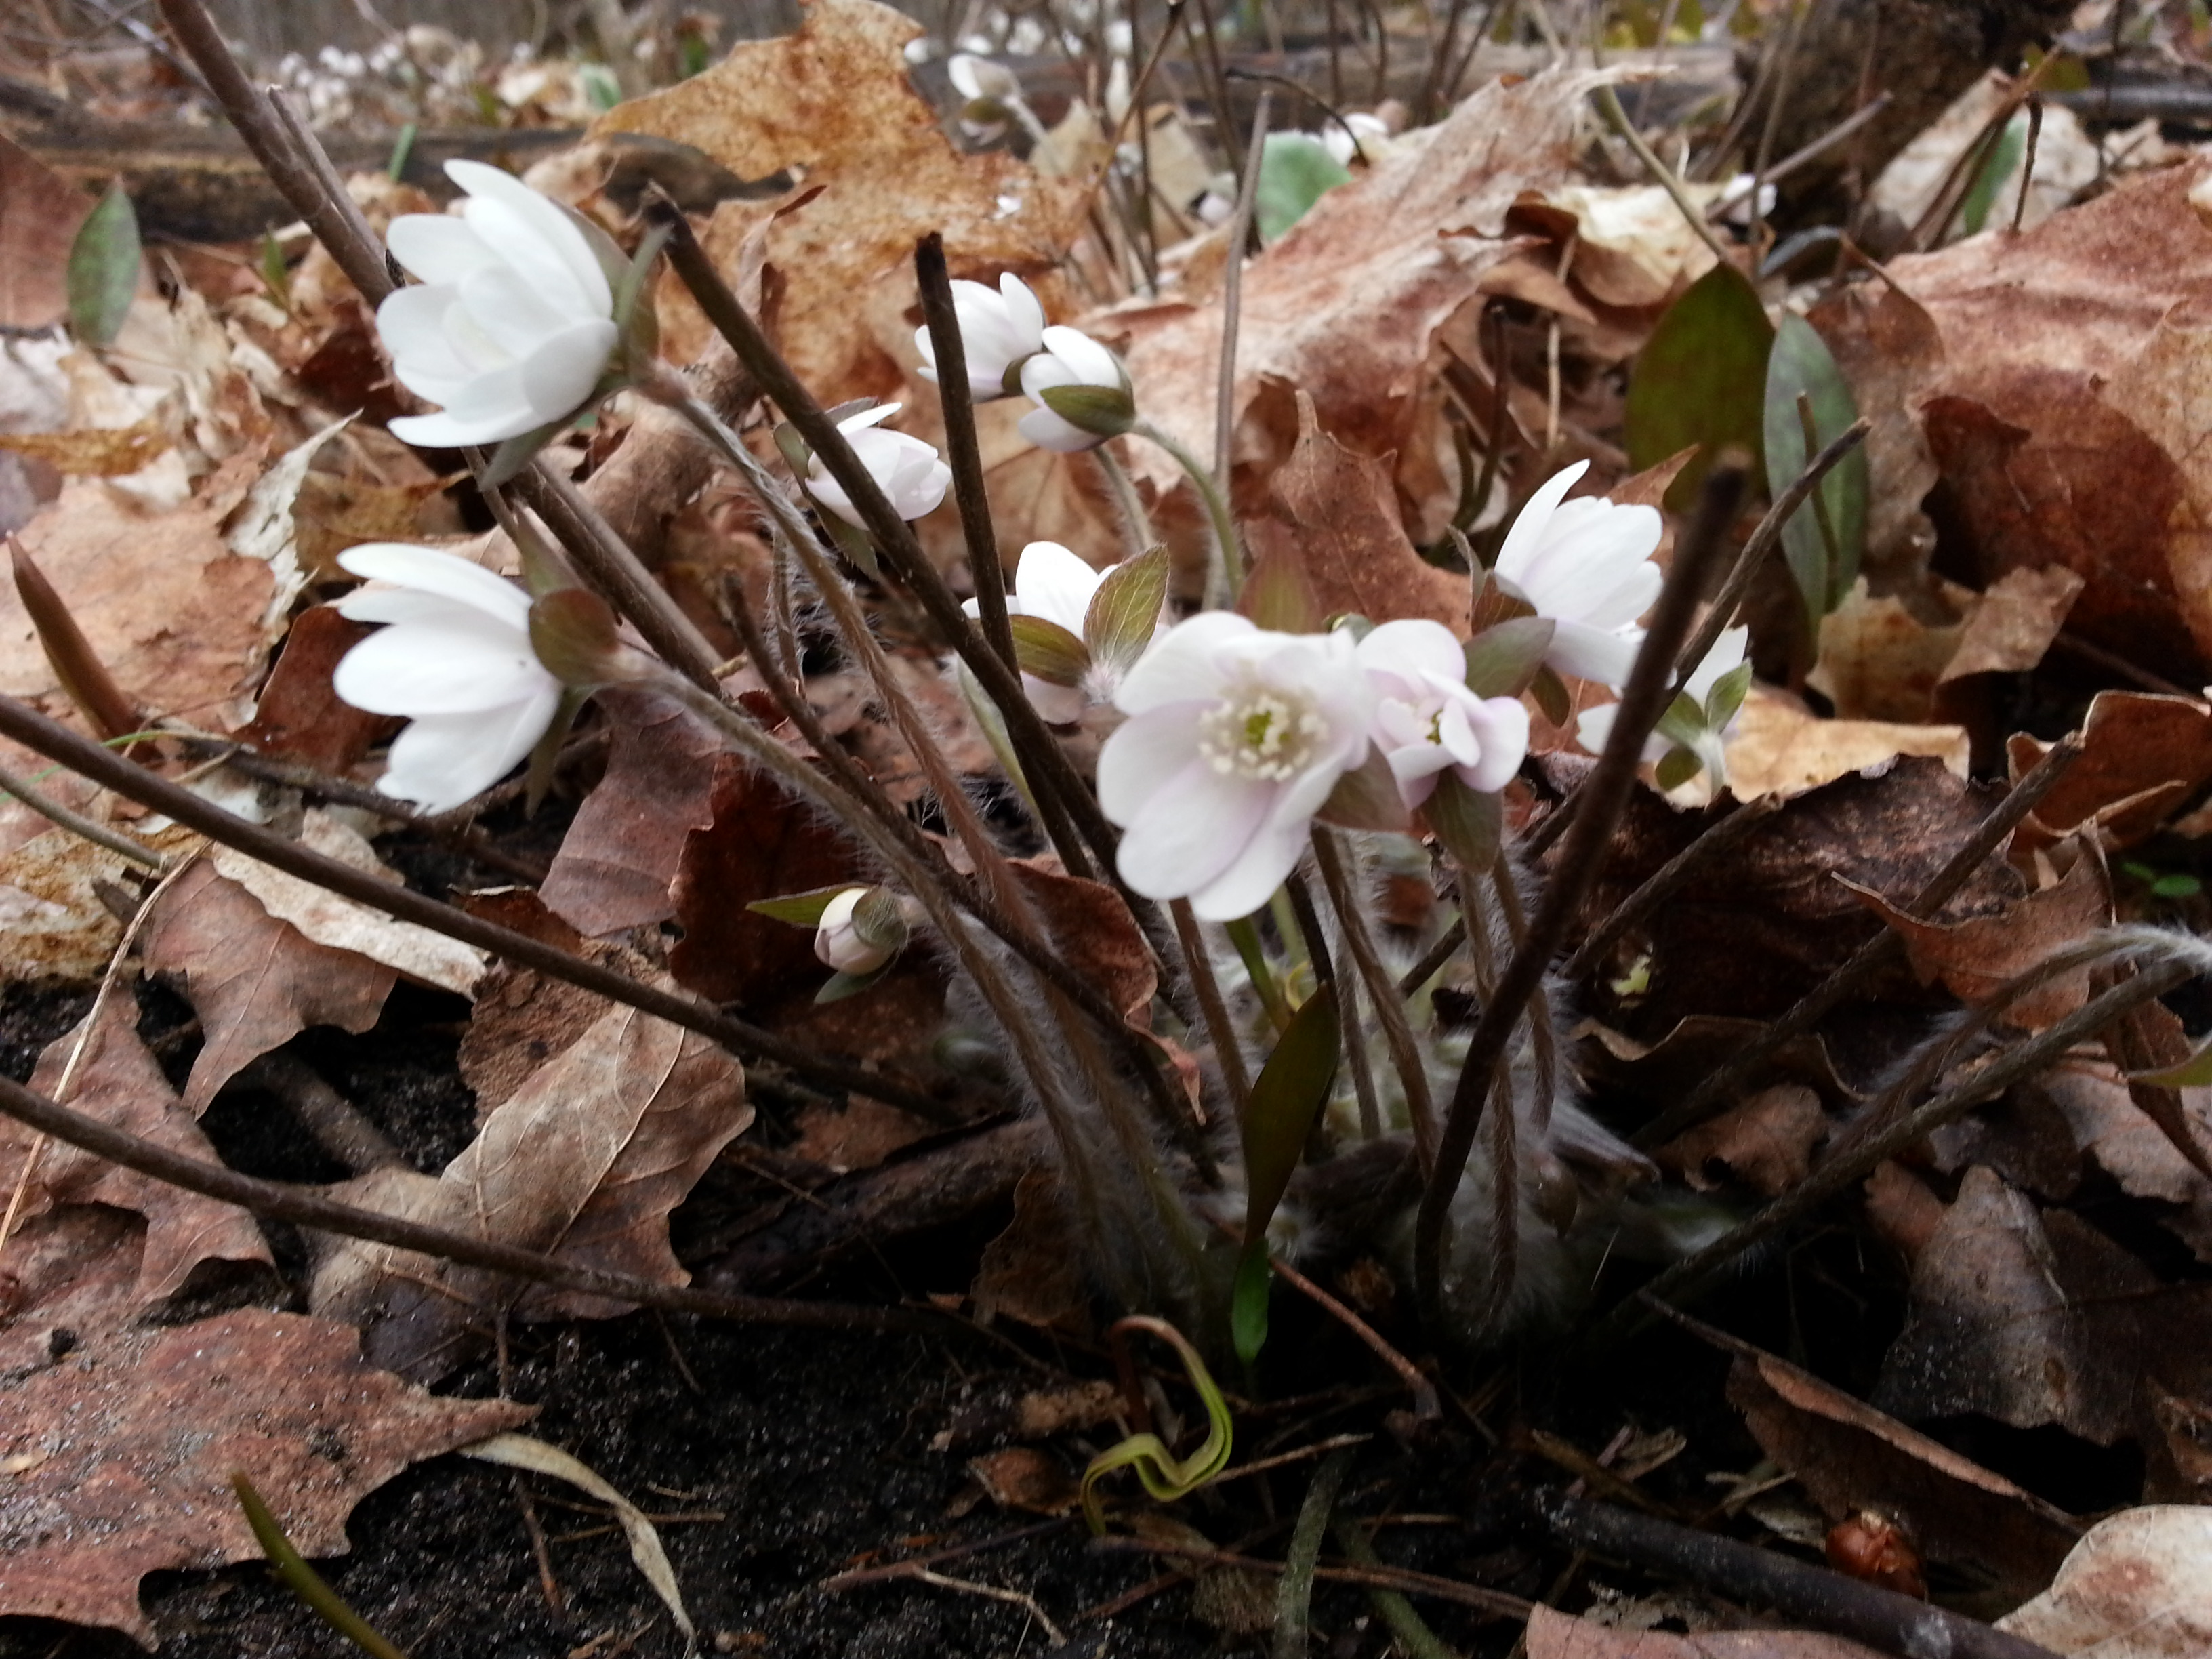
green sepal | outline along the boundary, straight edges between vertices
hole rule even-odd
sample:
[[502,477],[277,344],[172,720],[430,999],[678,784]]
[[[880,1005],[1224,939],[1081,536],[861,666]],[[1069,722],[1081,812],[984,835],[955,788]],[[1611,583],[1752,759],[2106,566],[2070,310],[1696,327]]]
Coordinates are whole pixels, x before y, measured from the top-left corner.
[[1382,750],[1371,748],[1363,765],[1342,775],[1316,815],[1322,821],[1349,830],[1404,833],[1411,828],[1411,815],[1396,780]]
[[1104,576],[1088,606],[1083,626],[1083,641],[1091,659],[1118,676],[1133,665],[1153,641],[1167,595],[1170,564],[1165,545],[1156,545],[1118,564]]
[[1423,807],[1423,815],[1437,840],[1462,870],[1486,872],[1496,863],[1503,840],[1503,803],[1500,794],[1472,790],[1449,769],[1438,775],[1437,787]]
[[1080,431],[1105,440],[1129,433],[1137,421],[1133,398],[1125,386],[1109,387],[1084,384],[1073,384],[1043,387],[1036,395],[1038,401]]
[[885,887],[872,886],[856,903],[850,920],[855,935],[872,949],[896,951],[903,949],[909,939],[909,930],[897,895]]
[[811,929],[819,927],[821,916],[832,899],[858,884],[849,882],[748,902],[745,908],[751,912],[797,927]]
[[1685,691],[1677,694],[1654,728],[1656,734],[1676,744],[1686,746],[1695,744],[1708,731],[1705,710]]
[[478,479],[481,487],[495,488],[507,484],[529,466],[540,452],[571,427],[576,416],[572,413],[533,430],[501,441],[488,460]]
[[829,530],[834,540],[850,562],[872,580],[881,580],[878,556],[874,543],[866,531],[852,525],[836,514],[818,504],[817,518]]
[[1532,679],[1528,690],[1537,703],[1540,711],[1554,726],[1565,727],[1573,714],[1572,700],[1563,680],[1555,670],[1546,665],[1540,666]]
[[1654,775],[1656,783],[1663,791],[1677,788],[1694,779],[1704,768],[1704,761],[1692,749],[1684,746],[1672,749],[1656,764]]
[[842,970],[836,971],[814,996],[813,1002],[817,1006],[840,1001],[869,988],[889,971],[892,964],[888,963],[866,975],[855,975]]
[[779,422],[770,429],[773,441],[795,477],[802,480],[807,476],[811,459],[811,450],[796,428],[788,422]]
[[1558,626],[1553,620],[1531,615],[1499,621],[1483,629],[1464,644],[1465,684],[1478,697],[1518,696],[1532,685],[1554,640]]
[[1091,655],[1084,641],[1060,625],[1041,617],[1017,614],[1008,617],[1018,665],[1023,672],[1057,686],[1070,687],[1079,685],[1091,665]]
[[1705,702],[1705,715],[1707,729],[1717,733],[1723,730],[1741,709],[1747,697],[1753,678],[1753,665],[1746,661],[1719,678],[1709,692]]

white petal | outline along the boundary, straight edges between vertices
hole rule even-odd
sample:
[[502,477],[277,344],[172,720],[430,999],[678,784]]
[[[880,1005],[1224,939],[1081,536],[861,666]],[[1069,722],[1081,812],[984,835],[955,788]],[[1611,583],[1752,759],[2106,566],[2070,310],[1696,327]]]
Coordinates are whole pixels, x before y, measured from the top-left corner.
[[578,413],[589,400],[605,369],[619,333],[612,321],[593,320],[579,324],[544,342],[522,365],[522,383],[526,397],[540,425]]
[[1110,350],[1087,335],[1069,326],[1059,325],[1046,328],[1042,332],[1043,348],[1069,369],[1077,382],[1106,387],[1120,387],[1123,383],[1121,366]]
[[446,163],[446,172],[476,201],[496,202],[527,225],[538,240],[561,260],[577,286],[586,308],[598,316],[611,316],[612,295],[605,275],[582,231],[556,204],[499,168],[457,158]]
[[403,267],[423,283],[451,284],[476,271],[501,264],[500,256],[464,221],[446,215],[404,215],[392,219],[386,234],[388,248]]
[[535,695],[554,681],[535,659],[526,635],[478,613],[459,610],[442,623],[412,623],[387,627],[352,647],[333,672],[333,686],[341,699],[370,713],[416,716],[468,713],[494,708]]
[[1021,279],[1010,272],[1002,274],[999,289],[1007,319],[1027,350],[1035,351],[1043,349],[1043,335],[1047,324],[1043,307],[1032,289]]
[[1483,700],[1468,716],[1481,747],[1480,759],[1460,772],[1463,781],[1479,792],[1490,793],[1503,789],[1514,777],[1527,753],[1530,721],[1527,708],[1518,699],[1501,697]]
[[1499,574],[1521,585],[1526,569],[1542,539],[1553,510],[1557,507],[1567,492],[1588,470],[1587,459],[1570,465],[1545,482],[1522,510],[1500,549],[1494,568]]
[[[1084,431],[1048,408],[1039,406],[1022,416],[1017,423],[1019,433],[1032,444],[1060,453],[1080,453],[1097,447],[1106,440],[1098,434]],[[1029,377],[1026,368],[1024,374],[1025,389]],[[1032,363],[1043,360],[1033,357]]]
[[391,747],[386,773],[377,785],[382,793],[411,801],[434,813],[460,805],[499,781],[527,755],[548,727],[559,701],[559,687],[550,684],[534,695],[502,708],[477,713],[418,719],[406,728]]
[[1022,366],[1020,384],[1023,392],[1033,401],[1042,404],[1042,392],[1048,388],[1081,383],[1075,371],[1067,364],[1048,352],[1041,352],[1028,358]]
[[534,430],[540,424],[526,404],[518,404],[479,416],[465,417],[442,412],[417,416],[396,416],[386,424],[389,431],[402,441],[424,449],[448,449],[494,443]]
[[1364,667],[1405,678],[1409,672],[1431,672],[1454,684],[1463,684],[1466,672],[1463,648],[1449,629],[1431,619],[1403,619],[1383,623],[1373,629],[1357,647],[1357,656]]
[[1101,749],[1097,766],[1097,791],[1101,808],[1112,823],[1129,824],[1153,799],[1199,757],[1196,717],[1207,706],[1203,703],[1161,706],[1127,720],[1109,736]]
[[525,629],[531,602],[527,592],[475,562],[449,552],[414,544],[397,543],[370,543],[354,545],[337,556],[341,568],[366,580],[381,580],[459,603]]
[[418,377],[435,375],[463,380],[476,371],[458,355],[445,326],[447,313],[460,301],[458,290],[449,285],[407,287],[396,289],[379,306],[375,317],[378,334],[397,364],[404,364],[409,373]]
[[569,327],[574,319],[549,303],[522,274],[511,267],[501,266],[472,274],[459,284],[459,293],[469,319],[513,359],[526,358],[546,340]]
[[1080,720],[1090,705],[1090,697],[1080,686],[1060,686],[1025,673],[1021,678],[1025,694],[1040,717],[1052,725],[1070,725]]
[[898,403],[876,404],[869,408],[848,416],[836,422],[837,429],[849,438],[859,432],[872,428],[897,413],[903,405]]
[[1218,772],[1205,758],[1194,758],[1154,794],[1131,822],[1117,849],[1117,868],[1133,890],[1150,898],[1168,899],[1191,895],[1232,868],[1264,818],[1278,787]]
[[1064,546],[1051,541],[1035,541],[1024,547],[1015,574],[1015,589],[1025,614],[1049,620],[1080,636],[1091,600],[1103,580],[1103,575]]
[[1559,622],[1544,660],[1557,671],[1620,688],[1626,684],[1642,641],[1641,630],[1616,631],[1595,629],[1572,621]]
[[1577,743],[1591,755],[1601,754],[1609,738],[1618,708],[1618,703],[1608,703],[1579,712],[1577,717],[1576,735]]
[[1126,675],[1115,696],[1115,705],[1127,714],[1137,715],[1166,703],[1218,700],[1222,696],[1229,665],[1221,659],[1224,646],[1248,640],[1261,632],[1249,620],[1229,611],[1206,611],[1186,620],[1158,638]]
[[1304,851],[1310,829],[1312,809],[1297,810],[1293,799],[1295,788],[1282,790],[1232,860],[1219,873],[1191,893],[1193,913],[1204,921],[1228,921],[1247,915],[1266,904],[1294,869]]
[[856,529],[865,529],[865,523],[841,484],[824,471],[819,471],[818,461],[804,481],[804,488],[819,506]]

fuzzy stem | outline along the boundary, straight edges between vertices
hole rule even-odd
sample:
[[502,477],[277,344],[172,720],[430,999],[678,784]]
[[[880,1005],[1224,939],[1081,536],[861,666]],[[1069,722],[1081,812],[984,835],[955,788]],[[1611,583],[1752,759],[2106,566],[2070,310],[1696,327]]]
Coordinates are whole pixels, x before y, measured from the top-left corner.
[[1437,1128],[1426,1069],[1404,1009],[1403,1000],[1391,980],[1370,933],[1351,871],[1347,848],[1336,831],[1316,823],[1312,836],[1316,864],[1361,981],[1372,1003],[1406,1100],[1408,1116],[1425,1171],[1433,1159]]
[[1289,1026],[1292,1011],[1267,957],[1264,943],[1249,916],[1224,923],[1224,929],[1240,957],[1268,1018],[1279,1034]]
[[1248,1114],[1250,1089],[1249,1075],[1238,1035],[1231,1020],[1197,922],[1187,900],[1173,900],[1169,907],[1188,969],[1195,999],[1216,1054],[1217,1062],[1237,1122],[1242,1124]]
[[1101,444],[1090,452],[1115,501],[1117,523],[1125,557],[1139,556],[1153,540],[1152,525],[1130,476],[1109,442]]
[[1236,527],[1227,501],[1213,477],[1187,447],[1151,421],[1140,420],[1131,428],[1133,434],[1156,444],[1169,453],[1189,477],[1205,507],[1217,547],[1216,559],[1209,567],[1207,593],[1209,608],[1220,608],[1233,602],[1243,584],[1243,563]]

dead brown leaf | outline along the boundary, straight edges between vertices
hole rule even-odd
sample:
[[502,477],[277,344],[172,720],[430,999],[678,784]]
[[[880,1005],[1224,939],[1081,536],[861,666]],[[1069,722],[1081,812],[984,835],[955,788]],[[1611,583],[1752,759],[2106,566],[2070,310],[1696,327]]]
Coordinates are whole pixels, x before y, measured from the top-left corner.
[[1837,289],[1809,313],[1808,319],[1825,339],[1871,428],[1863,447],[1870,472],[1863,569],[1887,593],[1917,587],[1924,577],[1936,533],[1921,505],[1939,475],[1909,395],[1934,382],[1944,366],[1943,336],[1923,306],[1891,283],[1870,283]]
[[1063,1465],[1048,1453],[1032,1447],[1013,1447],[970,1460],[967,1469],[992,1502],[1002,1509],[1016,1509],[1039,1515],[1055,1516],[1071,1513],[1081,1499],[1078,1483]]
[[[2087,822],[2094,821],[2107,847],[2122,850],[2147,838],[2212,775],[2212,710],[2196,700],[2121,691],[2104,691],[2093,699],[2082,730],[2084,750],[2014,836],[2011,854],[2016,864]],[[2015,734],[2008,744],[2012,775],[2016,781],[2050,746],[2025,734]]]
[[[875,330],[852,326],[855,307],[882,289],[895,317],[914,302],[909,266],[918,237],[939,230],[957,273],[1042,272],[1054,266],[1073,229],[1081,193],[1065,181],[1044,179],[1005,153],[962,157],[941,132],[934,111],[911,87],[903,49],[923,26],[872,0],[808,0],[798,33],[737,45],[722,62],[676,87],[622,104],[593,123],[591,136],[635,132],[693,145],[744,179],[762,179],[789,168],[827,189],[801,210],[776,219],[768,235],[768,258],[788,284],[781,311],[784,349],[794,368],[824,403],[896,388],[904,356],[891,357]],[[774,210],[758,203],[733,203],[718,213],[706,240],[717,257],[733,255],[751,225]],[[684,334],[689,300],[665,306],[672,337]]]
[[156,904],[141,936],[140,949],[149,970],[182,975],[185,994],[200,1018],[205,1041],[188,1080],[184,1100],[193,1116],[203,1113],[228,1080],[257,1056],[272,1051],[312,1024],[331,1024],[357,1033],[373,1027],[398,976],[392,969],[358,955],[313,943],[289,923],[272,917],[254,896],[204,861],[182,875]]
[[253,720],[238,734],[241,741],[258,751],[335,774],[343,775],[380,740],[397,732],[398,721],[358,709],[337,696],[331,679],[337,665],[350,647],[374,630],[373,625],[349,622],[332,606],[314,606],[301,613],[293,623],[280,654],[258,699]]
[[2144,1265],[2066,1210],[2042,1210],[1988,1169],[1968,1170],[1957,1200],[1915,1267],[1905,1327],[1886,1356],[1874,1403],[1907,1421],[1974,1413],[2021,1429],[2051,1424],[2103,1446],[2131,1437],[2153,1455],[2163,1443],[2150,1386],[2185,1401],[2212,1398],[2212,1286],[2163,1285]]
[[[24,1214],[33,1217],[66,1206],[105,1205],[143,1216],[148,1227],[130,1300],[134,1311],[162,1300],[180,1288],[199,1262],[211,1259],[274,1264],[260,1229],[246,1212],[115,1165],[66,1145],[48,1144],[27,1193]],[[172,1151],[210,1163],[220,1161],[190,1111],[186,1110],[136,1033],[137,1005],[126,984],[108,998],[98,1025],[89,1035],[66,1103],[74,1109]],[[52,1098],[83,1029],[82,1023],[43,1050],[29,1086]],[[34,1137],[11,1120],[0,1128],[0,1170],[19,1170]]]
[[77,230],[94,202],[8,137],[0,133],[0,327],[27,332],[42,330],[67,313],[67,258]]
[[1376,623],[1405,618],[1432,619],[1463,635],[1468,623],[1469,592],[1468,580],[1423,562],[1408,538],[1399,514],[1389,462],[1349,450],[1321,428],[1313,399],[1302,388],[1295,394],[1299,428],[1296,448],[1268,482],[1267,513],[1247,520],[1245,528],[1255,561],[1277,561],[1303,578],[1324,617],[1354,612]]
[[979,1321],[1005,1316],[1042,1328],[1062,1327],[1080,1334],[1089,1331],[1089,1291],[1066,1211],[1066,1200],[1056,1175],[1039,1169],[1022,1175],[1013,1192],[1013,1220],[985,1248],[970,1293]]
[[1121,896],[1105,884],[1066,876],[1055,857],[1048,854],[1012,861],[1023,892],[1043,923],[1060,959],[1135,1024],[1148,1024],[1148,1010],[1158,981],[1152,951]]
[[1702,1632],[1686,1635],[1622,1628],[1565,1614],[1540,1604],[1532,1609],[1527,1630],[1528,1659],[1877,1659],[1875,1650],[1832,1635],[1788,1631]]
[[1940,677],[1946,682],[1983,672],[2021,672],[2036,667],[2058,635],[2084,585],[2082,578],[2069,568],[2051,566],[2039,568],[2020,567],[2008,572],[1990,586],[1969,611],[1957,648]]
[[[1923,985],[1939,981],[1963,1003],[1979,1006],[2011,981],[2112,921],[2111,886],[2101,860],[2087,849],[2079,849],[2071,866],[2055,885],[2024,896],[2002,911],[1954,923],[1917,920],[1880,896],[1855,888],[1869,908],[1903,939],[1911,966]],[[2083,1006],[2089,991],[2089,969],[2085,966],[2025,993],[2008,1004],[2000,1022],[2020,1030],[2041,1031]]]
[[1966,732],[1960,726],[1899,725],[1872,720],[1820,719],[1786,694],[1754,684],[1726,746],[1729,787],[1741,799],[1771,794],[1790,798],[1905,756],[1932,757],[1962,780],[1967,774],[1971,744]]
[[10,981],[89,982],[101,976],[121,935],[121,924],[99,897],[94,882],[115,883],[129,867],[121,857],[66,831],[54,828],[0,856],[0,949],[3,949]]
[[[739,1063],[710,1041],[627,1008],[610,1008],[489,1115],[477,1139],[436,1178],[400,1168],[375,1171],[332,1188],[344,1200],[470,1235],[551,1253],[574,1264],[680,1285],[690,1279],[670,1249],[665,1218],[727,1143],[751,1122]],[[457,1362],[456,1340],[470,1321],[510,1304],[529,1317],[604,1317],[626,1310],[599,1298],[519,1287],[511,1280],[356,1241],[338,1241],[319,1264],[310,1295],[315,1310],[365,1324],[371,1356],[409,1375],[436,1376]]]
[[1694,1189],[1709,1192],[1733,1179],[1770,1198],[1791,1189],[1809,1174],[1814,1150],[1827,1132],[1828,1121],[1818,1093],[1801,1085],[1786,1084],[1771,1086],[1660,1148],[1653,1156],[1662,1166],[1677,1173]]
[[1783,1359],[1764,1352],[1743,1352],[1733,1361],[1727,1393],[1767,1455],[1797,1478],[1829,1519],[1838,1522],[1868,1509],[1896,1520],[1924,1553],[1938,1561],[1975,1568],[2005,1586],[2023,1591],[2042,1586],[2081,1533],[2073,1518],[1994,1473]]
[[149,420],[123,428],[94,428],[25,434],[0,434],[0,448],[43,462],[66,476],[105,477],[127,475],[151,464],[173,446],[173,437],[160,422]]
[[2178,1504],[2146,1506],[2122,1511],[2099,1522],[2066,1558],[2050,1588],[1998,1622],[2000,1629],[2068,1659],[2192,1659],[2212,1650],[2212,1508]]
[[339,1322],[246,1309],[179,1328],[105,1334],[0,1391],[5,1407],[0,1457],[12,1471],[0,1488],[0,1613],[119,1629],[150,1650],[156,1638],[137,1601],[138,1580],[156,1570],[210,1568],[262,1556],[230,1485],[234,1471],[247,1474],[300,1550],[312,1557],[346,1553],[345,1519],[358,1501],[412,1463],[517,1426],[536,1410],[512,1401],[439,1399],[363,1362],[358,1333]]

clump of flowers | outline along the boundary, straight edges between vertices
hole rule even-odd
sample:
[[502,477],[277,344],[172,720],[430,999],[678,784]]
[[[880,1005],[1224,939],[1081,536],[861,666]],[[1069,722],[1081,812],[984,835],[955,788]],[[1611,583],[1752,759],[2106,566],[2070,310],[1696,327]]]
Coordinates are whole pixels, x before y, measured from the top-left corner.
[[[852,446],[856,457],[884,491],[902,519],[911,520],[924,517],[941,504],[951,484],[951,470],[931,445],[908,434],[883,429],[879,424],[898,412],[902,404],[880,404],[841,419],[836,425]],[[830,474],[818,455],[809,457],[803,481],[806,491],[819,505],[855,530],[864,527],[864,520],[842,485]]]
[[[1644,743],[1642,756],[1662,788],[1677,788],[1705,771],[1715,792],[1727,786],[1725,741],[1747,697],[1753,673],[1746,657],[1750,629],[1741,626],[1723,630]],[[1595,754],[1603,748],[1612,732],[1617,705],[1607,704],[1579,714],[1576,737],[1583,748]]]
[[1556,627],[1544,661],[1558,672],[1620,687],[1625,684],[1644,635],[1638,621],[1657,597],[1663,576],[1652,559],[1663,530],[1659,513],[1650,506],[1619,505],[1606,498],[1564,499],[1589,468],[1582,460],[1547,479],[1518,514],[1498,552],[1492,574],[1508,594],[1524,600]]
[[1527,752],[1530,726],[1528,709],[1516,696],[1480,696],[1467,685],[1463,647],[1449,630],[1434,621],[1410,619],[1382,623],[1362,639],[1356,653],[1378,696],[1373,735],[1409,808],[1418,808],[1433,794],[1441,775],[1449,770],[1470,790],[1486,793],[1499,791],[1513,778]]
[[[981,402],[1018,393],[1023,390],[1019,372],[1028,359],[1045,349],[1046,318],[1042,307],[1032,290],[1018,276],[1006,272],[997,289],[965,279],[952,282],[956,313],[972,398]],[[920,374],[934,383],[938,378],[935,344],[927,326],[916,329],[915,343],[923,359]]]

